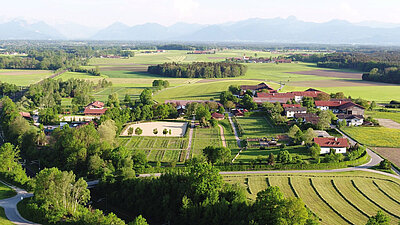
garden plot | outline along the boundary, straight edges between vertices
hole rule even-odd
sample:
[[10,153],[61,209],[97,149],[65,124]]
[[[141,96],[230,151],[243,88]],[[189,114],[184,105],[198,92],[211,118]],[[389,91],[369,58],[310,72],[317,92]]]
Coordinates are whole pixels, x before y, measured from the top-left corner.
[[[125,128],[122,133],[121,136],[129,136],[128,132],[130,128],[133,128],[134,132],[137,128],[139,128],[143,131],[141,135],[137,135],[133,132],[132,137],[133,136],[154,136],[152,137],[158,136],[163,137],[161,136],[170,137],[183,137],[185,134],[188,123],[186,122],[146,122],[148,123],[143,123],[131,124],[126,127]],[[168,130],[168,134],[164,135],[163,132],[164,129]],[[157,129],[158,133],[154,135],[154,129]]]

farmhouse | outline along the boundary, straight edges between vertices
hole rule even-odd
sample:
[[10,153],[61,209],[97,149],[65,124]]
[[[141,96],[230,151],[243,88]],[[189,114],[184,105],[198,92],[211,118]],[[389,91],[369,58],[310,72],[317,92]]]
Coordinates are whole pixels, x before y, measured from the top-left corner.
[[285,108],[284,109],[284,110],[286,117],[290,118],[294,117],[295,114],[303,114],[307,113],[307,108],[303,107],[287,107]]
[[212,116],[211,114],[212,118],[213,118],[217,120],[223,120],[225,118],[223,114],[218,113],[214,112],[213,114],[212,112]]
[[351,102],[346,102],[348,103],[343,104],[337,108],[339,108],[339,113],[341,113],[349,115],[364,115],[365,108],[355,103]]
[[91,103],[85,107],[84,112],[85,116],[100,116],[104,114],[107,110],[107,108],[104,108],[104,105],[106,105],[102,102],[96,101]]
[[318,144],[321,148],[321,150],[320,154],[326,154],[330,153],[331,149],[335,150],[336,153],[346,153],[346,150],[349,145],[348,140],[345,138],[325,137],[318,137],[313,139],[314,143]]
[[338,116],[337,114],[338,120],[338,122],[345,120],[347,124],[347,126],[359,126],[363,125],[364,121],[364,117],[361,115],[353,115],[339,114]]
[[315,98],[321,93],[325,93],[318,90],[312,89],[308,89],[308,90],[301,92],[297,92],[277,93],[257,93],[257,97],[253,97],[254,102],[258,103],[256,104],[261,104],[265,102],[269,102],[273,103],[277,102],[282,103],[282,104],[293,100],[297,102],[301,102],[304,97],[310,97]]
[[334,101],[330,100],[332,101],[315,101],[315,105],[317,109],[324,110],[330,110],[334,113],[339,113],[339,106],[343,105],[344,104],[350,102],[348,101],[344,101],[340,100]]
[[266,84],[264,83],[259,83],[261,84],[253,85],[244,85],[240,86],[241,90],[244,91],[252,91],[253,93],[253,95],[257,92],[264,90],[268,90],[268,92],[275,92],[275,90]]

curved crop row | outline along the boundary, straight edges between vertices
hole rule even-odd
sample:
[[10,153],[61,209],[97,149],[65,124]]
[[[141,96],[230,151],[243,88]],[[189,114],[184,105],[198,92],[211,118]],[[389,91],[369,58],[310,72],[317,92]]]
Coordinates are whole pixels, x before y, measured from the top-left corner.
[[340,217],[349,224],[351,224],[356,225],[350,221],[342,215],[327,202],[320,194],[315,187],[312,181],[312,178],[309,178],[310,184],[316,194],[326,205]]
[[335,184],[333,178],[331,181],[332,185],[338,194],[349,204],[363,215],[369,218],[370,216],[355,205],[348,199],[347,199],[337,187]]
[[390,199],[398,204],[400,204],[400,202],[392,197],[392,196],[387,193],[383,190],[381,188],[374,180],[373,183],[379,190],[380,191],[386,196]]
[[351,182],[355,189],[367,199],[372,203],[385,212],[390,215],[398,219],[400,219],[400,217],[392,213],[383,207],[381,206],[369,197],[363,192],[358,188],[354,181],[355,180],[351,180]]

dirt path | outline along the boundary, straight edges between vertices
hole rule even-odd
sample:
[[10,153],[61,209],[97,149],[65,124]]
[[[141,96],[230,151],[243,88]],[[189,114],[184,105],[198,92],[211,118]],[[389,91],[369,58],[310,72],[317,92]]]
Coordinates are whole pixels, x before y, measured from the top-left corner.
[[193,133],[194,131],[195,120],[195,116],[193,116],[191,123],[191,125],[189,133],[189,138],[187,150],[186,157],[186,159],[189,159],[190,157],[190,152],[192,144]]
[[227,147],[226,140],[225,141],[224,131],[222,126],[218,124],[218,125],[220,129],[220,135],[222,143],[223,148],[224,147]]

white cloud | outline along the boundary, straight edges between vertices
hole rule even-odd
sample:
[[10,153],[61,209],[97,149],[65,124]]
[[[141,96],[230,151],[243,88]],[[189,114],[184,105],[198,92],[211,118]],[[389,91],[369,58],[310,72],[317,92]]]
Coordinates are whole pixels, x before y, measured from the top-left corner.
[[179,17],[181,18],[185,18],[190,16],[194,14],[195,10],[199,8],[200,6],[200,5],[197,1],[191,0],[173,0],[173,6],[175,10],[179,13]]

